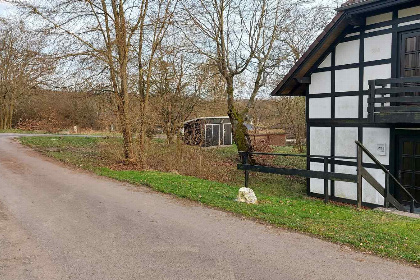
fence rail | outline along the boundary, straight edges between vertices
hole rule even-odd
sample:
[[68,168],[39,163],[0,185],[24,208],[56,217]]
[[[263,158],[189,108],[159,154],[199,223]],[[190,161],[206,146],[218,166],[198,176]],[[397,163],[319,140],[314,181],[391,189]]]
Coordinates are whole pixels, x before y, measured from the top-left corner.
[[[349,174],[330,172],[328,167],[332,162],[333,159],[351,160],[357,160],[357,157],[332,156],[314,155],[303,155],[291,154],[277,153],[249,152],[239,152],[242,160],[242,164],[237,164],[237,169],[245,171],[245,187],[249,186],[249,171],[264,173],[284,175],[295,176],[309,178],[324,179],[324,201],[328,202],[330,198],[328,186],[328,181],[341,181],[357,183],[357,176]],[[322,159],[324,164],[324,171],[315,171],[304,169],[283,168],[275,167],[269,167],[260,165],[250,164],[249,161],[250,157],[257,155],[293,157],[317,159]]]
[[[324,180],[324,202],[327,203],[330,199],[328,181],[341,181],[357,183],[357,206],[362,208],[363,179],[367,181],[378,193],[384,197],[384,207],[388,208],[390,204],[400,211],[406,211],[405,207],[390,193],[390,181],[392,180],[396,186],[400,187],[411,199],[410,208],[410,212],[414,213],[415,204],[418,203],[408,190],[396,179],[388,169],[386,169],[372,153],[358,141],[356,141],[357,149],[357,157],[328,156],[316,155],[303,155],[274,153],[252,152],[239,152],[240,154],[242,163],[237,165],[237,169],[245,171],[245,187],[249,187],[249,172],[257,172],[284,175],[295,176],[320,179]],[[255,155],[270,156],[276,156],[295,157],[311,159],[323,159],[324,167],[323,171],[316,171],[303,169],[285,168],[273,167],[251,164],[249,159]],[[329,172],[329,166],[335,159],[356,160],[357,164],[357,175],[348,174],[333,172]],[[383,187],[367,170],[363,165],[362,159],[364,152],[376,165],[380,169],[385,172],[385,186]]]

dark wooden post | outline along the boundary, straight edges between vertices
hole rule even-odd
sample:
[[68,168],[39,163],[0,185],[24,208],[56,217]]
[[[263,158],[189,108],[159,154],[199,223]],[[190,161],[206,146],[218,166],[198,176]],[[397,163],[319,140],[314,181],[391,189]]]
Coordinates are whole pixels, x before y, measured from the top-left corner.
[[[247,152],[243,152],[243,163],[244,165],[248,165],[249,163],[249,153]],[[244,171],[245,175],[245,187],[248,188],[249,186],[249,170],[246,170]]]
[[[328,203],[329,199],[328,181],[328,180],[329,179],[324,179],[324,202],[327,203]],[[325,174],[328,173],[328,157],[324,157],[324,172]]]
[[388,198],[390,193],[389,186],[389,182],[390,182],[389,178],[389,174],[387,173],[386,172],[385,183],[384,202],[384,206],[385,208],[389,208],[389,203]]
[[363,181],[362,172],[362,159],[363,153],[362,148],[357,145],[357,207],[360,208],[362,207],[362,185]]
[[413,199],[410,204],[410,213],[414,213],[415,207],[415,200]]
[[[386,94],[382,93],[384,94],[381,94],[382,99],[383,98],[386,97]],[[383,101],[381,104],[381,107],[384,107],[385,105],[385,104]],[[382,88],[385,89],[386,87],[386,85],[383,85]]]
[[369,80],[369,91],[368,110],[368,118],[369,122],[374,123],[375,121],[375,88],[376,90],[375,81],[373,80]]

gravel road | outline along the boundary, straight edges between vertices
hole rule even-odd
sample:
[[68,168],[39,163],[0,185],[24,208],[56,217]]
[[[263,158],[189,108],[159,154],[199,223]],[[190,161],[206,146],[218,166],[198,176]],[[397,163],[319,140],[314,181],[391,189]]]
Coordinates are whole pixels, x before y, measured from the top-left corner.
[[144,187],[136,187],[68,168],[15,142],[10,135],[0,135],[0,280],[17,279],[225,279],[401,279],[420,279],[420,270],[403,264],[364,254],[302,234],[269,227],[225,212],[207,208],[201,205],[154,192]]

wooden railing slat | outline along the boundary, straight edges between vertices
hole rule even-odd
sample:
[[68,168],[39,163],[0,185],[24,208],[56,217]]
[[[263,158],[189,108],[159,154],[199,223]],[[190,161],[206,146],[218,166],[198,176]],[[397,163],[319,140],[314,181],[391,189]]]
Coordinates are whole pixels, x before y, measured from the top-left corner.
[[398,112],[420,112],[420,106],[387,106],[383,107],[375,107],[375,112],[387,112],[391,113]]
[[388,85],[392,84],[396,84],[415,83],[420,83],[420,78],[418,77],[408,77],[404,78],[398,78],[384,79],[380,79],[374,80],[375,85],[380,86]]
[[370,104],[375,103],[389,103],[393,102],[402,103],[420,103],[420,96],[405,96],[403,97],[375,97],[374,99],[370,98],[368,98],[368,101]]
[[371,175],[367,171],[363,166],[361,169],[362,177],[373,187],[384,197],[385,197],[385,190],[377,180]]
[[376,94],[386,94],[405,93],[415,93],[420,92],[420,87],[418,86],[414,86],[416,87],[399,87],[383,88],[379,88],[375,90],[376,92]]

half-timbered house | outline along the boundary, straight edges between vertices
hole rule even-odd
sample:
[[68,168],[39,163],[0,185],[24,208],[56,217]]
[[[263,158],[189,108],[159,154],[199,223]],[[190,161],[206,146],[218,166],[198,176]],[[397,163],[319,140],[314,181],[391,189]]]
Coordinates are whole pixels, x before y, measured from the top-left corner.
[[[357,146],[354,141],[360,141],[400,182],[419,202],[420,199],[420,0],[353,0],[346,3],[337,10],[337,15],[280,83],[272,93],[273,96],[306,96],[308,170],[324,171],[324,163],[317,155],[332,157],[327,166],[330,172],[350,174],[357,175],[357,161],[351,158],[357,157]],[[333,199],[349,202],[357,200],[357,190],[356,183],[337,181],[329,181],[328,192]],[[373,205],[384,205],[384,197],[364,180],[362,187],[363,203]],[[363,158],[363,165],[382,187],[386,185],[387,175],[366,154]],[[307,185],[308,194],[314,196],[324,195],[324,180],[311,178]],[[391,184],[389,192],[403,205],[410,200],[404,190]]]

